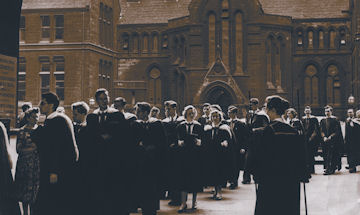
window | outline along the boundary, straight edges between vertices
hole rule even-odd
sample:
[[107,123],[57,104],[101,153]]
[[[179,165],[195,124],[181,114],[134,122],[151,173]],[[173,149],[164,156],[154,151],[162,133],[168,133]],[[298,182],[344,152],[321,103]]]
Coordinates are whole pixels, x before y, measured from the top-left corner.
[[98,74],[99,80],[99,88],[104,88],[110,90],[112,86],[111,84],[112,70],[113,69],[112,62],[107,61],[100,59],[99,62],[99,76]]
[[313,65],[308,65],[305,70],[304,88],[305,104],[308,105],[315,105],[315,106],[319,105],[319,86],[318,88],[319,81],[316,67]]
[[49,41],[50,39],[50,17],[48,16],[41,16],[41,39],[45,41]]
[[329,33],[330,37],[329,35],[329,47],[332,49],[336,48],[335,47],[335,40],[336,34],[334,30],[331,30]]
[[142,52],[144,53],[148,53],[149,47],[149,36],[146,34],[144,34],[143,37]]
[[159,44],[158,34],[157,36],[157,34],[153,34],[152,41],[152,52],[154,53],[158,53],[159,47],[158,48]]
[[162,47],[163,49],[167,49],[168,47],[168,35],[167,34],[163,34],[162,37]]
[[129,48],[129,35],[125,33],[124,35],[123,33],[122,40],[122,49],[124,50],[128,50]]
[[235,52],[236,58],[236,73],[240,73],[239,74],[243,73],[243,68],[242,70],[243,64],[243,17],[241,13],[237,13],[235,16],[235,23],[236,21],[235,28],[235,38],[236,50],[235,48],[236,54]]
[[104,43],[104,27],[103,23],[104,15],[104,7],[103,3],[100,3],[99,18],[99,41],[100,45],[103,45]]
[[18,83],[18,101],[25,101],[26,85],[26,63],[25,58],[21,58],[23,57],[19,58],[19,66]]
[[99,14],[99,41],[100,45],[107,47],[113,47],[113,12],[112,8],[102,3],[100,3]]
[[48,62],[46,62],[41,64],[40,76],[41,84],[41,94],[45,93],[50,91],[50,63]]
[[340,81],[339,72],[337,66],[333,65],[330,65],[327,70],[328,74],[327,79],[327,103],[330,104],[339,105],[341,104]]
[[322,49],[324,48],[324,33],[321,29],[319,32],[319,48]]
[[297,34],[297,44],[300,48],[303,44],[303,38],[302,31],[298,31]]
[[313,49],[313,31],[309,31],[308,34],[308,47],[309,49]]
[[55,40],[63,40],[64,38],[64,16],[62,15],[55,15]]
[[65,100],[64,99],[64,88],[65,64],[64,62],[56,62],[55,70],[54,74],[55,78],[55,89],[56,93],[61,101]]
[[160,75],[161,73],[159,69],[155,67],[151,69],[151,70],[149,73],[149,83],[148,90],[149,102],[152,104],[161,104],[162,99],[161,96],[161,82]]
[[346,33],[345,29],[341,29],[340,32],[340,46],[345,46],[346,44]]
[[25,16],[21,16],[20,19],[19,34],[19,38],[21,42],[24,42],[25,40],[25,26],[26,28]]
[[270,89],[274,89],[275,77],[275,49],[274,38],[271,36],[269,36],[266,41],[266,62],[267,80],[267,88]]
[[216,50],[216,46],[215,42],[216,38],[216,18],[214,14],[210,14],[208,20],[208,36],[209,34],[208,43],[209,43],[208,45],[209,49],[208,54],[208,60],[210,65],[214,63],[215,62]]
[[138,53],[139,51],[139,36],[136,34],[134,34],[133,37],[133,51],[134,53]]

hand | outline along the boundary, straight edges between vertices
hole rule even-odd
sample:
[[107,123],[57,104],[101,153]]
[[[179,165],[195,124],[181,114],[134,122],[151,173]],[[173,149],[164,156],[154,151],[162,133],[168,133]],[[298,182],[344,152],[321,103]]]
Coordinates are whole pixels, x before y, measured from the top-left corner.
[[224,147],[227,147],[228,145],[228,143],[225,139],[222,143],[221,141],[221,145]]
[[58,175],[53,173],[50,173],[50,183],[52,184],[56,184],[58,181]]
[[178,144],[179,146],[183,146],[184,145],[184,141],[182,140],[178,140]]
[[196,138],[196,144],[197,146],[201,146],[201,140]]
[[323,138],[324,142],[327,142],[329,140],[327,139],[329,138],[325,137]]
[[137,144],[142,147],[143,145],[142,141],[141,141]]
[[245,152],[245,149],[240,149],[240,153],[243,154],[245,154],[246,150]]
[[103,134],[100,136],[104,139],[102,140],[108,140],[112,137],[108,134]]
[[169,148],[170,147],[171,148],[175,147],[175,145],[177,144],[174,143],[170,144]]

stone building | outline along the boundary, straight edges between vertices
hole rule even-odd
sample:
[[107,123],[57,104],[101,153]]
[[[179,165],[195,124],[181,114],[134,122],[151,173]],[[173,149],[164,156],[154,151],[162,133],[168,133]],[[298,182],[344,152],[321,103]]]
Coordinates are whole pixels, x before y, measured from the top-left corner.
[[[304,105],[311,105],[314,109],[315,114],[321,114],[324,106],[329,103],[334,106],[338,114],[343,115],[344,109],[348,107],[348,97],[354,94],[356,103],[360,101],[359,82],[359,33],[360,19],[359,0],[321,0],[317,1],[295,0],[81,0],[63,0],[50,3],[44,0],[24,0],[23,11],[24,21],[20,33],[23,37],[20,51],[20,79],[26,87],[24,100],[39,101],[40,92],[48,89],[64,93],[64,105],[66,106],[77,100],[89,101],[97,87],[107,87],[113,97],[124,96],[131,105],[138,101],[146,101],[161,107],[164,100],[171,99],[178,101],[181,108],[188,104],[199,105],[204,102],[218,103],[224,108],[231,104],[236,104],[245,108],[249,97],[259,97],[262,103],[267,95],[278,94],[288,98],[296,108],[302,110]],[[26,72],[26,79],[21,78]]]

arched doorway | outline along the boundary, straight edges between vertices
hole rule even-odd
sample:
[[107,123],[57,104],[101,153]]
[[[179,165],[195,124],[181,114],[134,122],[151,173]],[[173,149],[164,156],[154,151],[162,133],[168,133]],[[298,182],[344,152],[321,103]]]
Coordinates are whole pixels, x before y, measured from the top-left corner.
[[228,107],[229,106],[235,103],[232,95],[228,90],[223,87],[219,86],[218,86],[211,88],[206,95],[203,101],[212,104],[216,104],[220,105],[220,106],[224,112],[226,112]]

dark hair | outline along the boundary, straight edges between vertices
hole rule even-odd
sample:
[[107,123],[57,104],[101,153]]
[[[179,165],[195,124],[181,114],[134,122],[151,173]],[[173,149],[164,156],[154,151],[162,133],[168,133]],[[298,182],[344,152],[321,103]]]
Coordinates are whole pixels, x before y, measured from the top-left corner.
[[210,109],[215,109],[221,112],[222,112],[222,107],[221,109],[220,105],[216,104],[214,104],[210,106],[212,108]]
[[29,108],[29,109],[25,111],[25,115],[24,118],[27,119],[33,114],[35,113],[36,114],[40,113],[39,112],[39,108],[35,107],[33,107]]
[[108,91],[104,88],[100,88],[96,90],[95,95],[95,99],[97,99],[101,94],[105,94],[108,98],[109,96],[109,95]]
[[26,102],[21,106],[23,107],[21,107],[23,112],[24,112],[33,106],[32,105],[30,102]]
[[81,101],[80,102],[76,102],[71,105],[73,112],[75,109],[81,114],[87,114],[90,108],[89,107],[85,102]]
[[47,93],[42,94],[42,99],[45,99],[48,104],[53,104],[53,111],[54,111],[58,108],[59,104],[59,99],[56,93],[51,92],[47,92]]
[[236,113],[234,114],[238,113],[238,108],[236,106],[232,105],[231,104],[228,108],[228,112],[232,113]]
[[266,98],[267,108],[267,109],[272,110],[270,109],[275,109],[275,112],[280,116],[284,114],[285,112],[289,107],[289,102],[285,99],[277,95],[272,95],[274,96],[269,96]]
[[297,113],[295,109],[294,108],[291,108],[287,109],[287,112],[290,112],[293,116],[295,119],[297,117]]
[[333,109],[330,105],[326,105],[324,108],[326,111],[326,109],[330,109],[331,112]]
[[259,104],[259,100],[256,98],[251,98],[249,102],[250,102],[250,104],[258,105]]
[[115,97],[114,104],[116,102],[120,103],[120,104],[123,108],[127,103],[125,98],[121,97],[117,97],[116,99]]
[[210,107],[212,105],[209,103],[205,103],[201,106],[204,108],[205,107]]
[[177,107],[177,103],[176,102],[172,100],[169,100],[164,102],[165,107],[169,107],[176,108]]
[[160,113],[160,109],[155,106],[153,106],[150,111],[150,112],[155,113]]
[[147,112],[149,114],[151,109],[151,105],[149,103],[145,102],[139,102],[137,103],[136,104],[136,108],[140,110],[142,112]]

